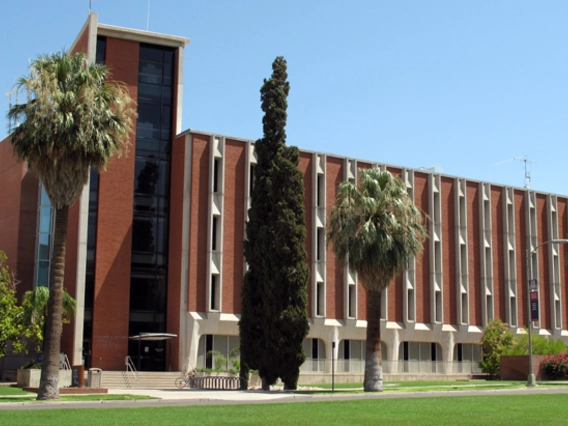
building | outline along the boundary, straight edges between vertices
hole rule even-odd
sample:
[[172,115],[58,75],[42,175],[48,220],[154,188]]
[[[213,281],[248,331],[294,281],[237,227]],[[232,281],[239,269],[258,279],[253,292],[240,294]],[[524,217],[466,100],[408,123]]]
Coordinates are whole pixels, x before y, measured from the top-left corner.
[[[70,210],[67,246],[66,288],[79,302],[75,320],[64,329],[63,349],[74,365],[83,363],[106,370],[123,370],[128,355],[140,370],[178,370],[211,365],[210,349],[227,354],[237,344],[241,286],[245,267],[242,246],[255,162],[253,141],[191,130],[181,131],[181,102],[184,49],[189,39],[99,24],[97,15],[92,13],[76,39],[72,51],[84,51],[90,59],[110,65],[114,79],[125,82],[138,103],[138,118],[129,156],[115,159],[104,174],[93,172],[80,200]],[[384,371],[389,372],[474,372],[482,353],[478,344],[484,324],[498,316],[519,333],[527,322],[527,253],[544,243],[568,236],[568,198],[560,196],[444,175],[435,171],[416,170],[316,152],[301,151],[300,169],[304,172],[308,263],[312,271],[308,289],[310,330],[304,345],[308,359],[301,369],[305,373],[330,373],[332,356],[338,373],[362,373],[366,320],[365,293],[354,274],[344,269],[325,244],[326,221],[340,181],[357,180],[357,170],[377,165],[404,179],[416,203],[428,216],[428,237],[423,254],[396,278],[381,300]],[[0,249],[7,251],[11,268],[16,271],[23,291],[35,285],[47,284],[51,227],[51,207],[37,179],[13,159],[9,142],[0,143]],[[535,275],[540,280],[538,333],[568,340],[567,246],[547,243],[529,258]]]

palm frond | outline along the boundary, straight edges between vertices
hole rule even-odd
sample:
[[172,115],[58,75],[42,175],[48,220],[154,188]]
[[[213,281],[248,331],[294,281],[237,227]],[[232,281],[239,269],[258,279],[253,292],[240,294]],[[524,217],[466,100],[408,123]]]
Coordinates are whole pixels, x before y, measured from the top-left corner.
[[387,171],[380,171],[377,167],[367,170],[360,170],[358,186],[347,181],[340,184],[334,207],[330,215],[328,235],[328,239],[332,244],[337,258],[346,262],[351,269],[357,272],[365,288],[378,291],[387,287],[392,279],[406,264],[411,255],[416,255],[421,251],[426,232],[422,224],[422,217],[419,210],[414,205],[403,182]]

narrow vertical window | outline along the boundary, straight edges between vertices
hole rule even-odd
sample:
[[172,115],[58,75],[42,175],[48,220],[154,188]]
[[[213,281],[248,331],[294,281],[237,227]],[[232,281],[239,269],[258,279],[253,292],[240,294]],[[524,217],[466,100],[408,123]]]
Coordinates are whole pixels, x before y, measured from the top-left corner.
[[510,301],[510,319],[509,324],[510,322],[511,327],[517,327],[517,307],[516,298],[511,296]]
[[462,323],[467,325],[468,321],[468,300],[467,293],[462,293],[461,296],[461,303]]
[[324,311],[323,307],[324,291],[324,283],[319,281],[316,285],[316,315],[318,316],[322,316]]
[[211,247],[212,251],[216,251],[217,249],[217,229],[218,223],[217,216],[213,216],[212,221],[212,240]]
[[217,275],[212,274],[211,277],[210,298],[210,309],[213,310],[217,310],[219,309],[218,302],[218,284]]
[[208,369],[212,369],[213,367],[213,358],[212,354],[213,348],[213,336],[211,335],[206,335],[205,356],[206,363],[205,368]]
[[440,324],[443,320],[442,315],[442,295],[441,291],[436,291],[435,294],[435,321]]
[[348,290],[348,317],[350,318],[354,318],[355,316],[356,301],[356,297],[355,293],[356,289],[355,285],[349,285]]
[[317,359],[319,358],[319,350],[318,339],[312,339],[312,359],[316,360]]
[[250,166],[249,177],[249,195],[252,194],[254,188],[255,174],[255,167],[252,163]]
[[213,174],[213,192],[216,193],[218,192],[219,182],[219,164],[220,160],[216,159],[214,161],[213,169],[214,167]]
[[414,291],[413,289],[409,289],[407,293],[408,302],[407,305],[408,306],[407,313],[407,317],[408,321],[415,321],[415,302]]
[[319,261],[323,261],[324,259],[324,254],[323,254],[325,246],[325,235],[324,228],[317,228],[316,255],[316,260]]
[[321,174],[317,174],[317,184],[316,203],[317,207],[323,207],[324,205],[324,183],[325,175]]

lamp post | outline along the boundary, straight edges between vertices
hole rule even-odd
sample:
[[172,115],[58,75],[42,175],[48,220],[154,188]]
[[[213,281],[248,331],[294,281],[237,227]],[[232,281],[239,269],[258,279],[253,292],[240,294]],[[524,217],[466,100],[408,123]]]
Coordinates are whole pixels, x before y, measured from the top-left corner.
[[546,241],[531,250],[527,249],[527,268],[528,272],[527,283],[527,313],[528,329],[529,351],[529,372],[527,382],[527,386],[533,387],[537,386],[535,376],[533,372],[532,335],[531,303],[530,296],[531,289],[530,288],[530,284],[533,279],[532,261],[532,257],[536,254],[538,249],[543,246],[549,244],[563,244],[568,243],[568,239],[552,239],[547,241]]

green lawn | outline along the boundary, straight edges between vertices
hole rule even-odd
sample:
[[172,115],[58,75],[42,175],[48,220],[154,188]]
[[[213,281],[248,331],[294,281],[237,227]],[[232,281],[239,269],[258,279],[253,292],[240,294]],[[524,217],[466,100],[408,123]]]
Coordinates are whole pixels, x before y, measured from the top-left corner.
[[[460,381],[413,381],[391,382],[384,382],[384,392],[412,392],[435,391],[483,390],[494,389],[519,389],[526,388],[526,381],[505,381],[477,380],[467,381],[464,380]],[[341,383],[335,385],[335,390],[343,392],[348,391],[361,392],[363,388],[363,383]],[[539,382],[539,387],[568,386],[567,382]],[[332,384],[319,384],[313,386],[327,390],[331,390]]]
[[[115,394],[94,394],[90,395],[61,395],[59,401],[99,401],[122,400],[136,400],[157,399],[155,398],[143,395]],[[33,393],[24,393],[25,396],[0,396],[0,403],[19,402],[32,402],[36,401],[37,394]],[[0,425],[2,424],[0,418]]]
[[565,425],[568,417],[568,395],[522,395],[516,396],[493,395],[489,396],[426,398],[376,399],[366,399],[354,401],[346,401],[219,406],[140,408],[59,409],[19,411],[1,411],[0,424],[17,425],[157,425],[306,425],[458,425]]
[[21,395],[35,395],[28,392],[24,391],[20,388],[8,386],[0,386],[0,397],[4,396]]

